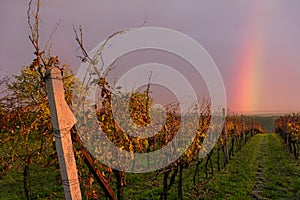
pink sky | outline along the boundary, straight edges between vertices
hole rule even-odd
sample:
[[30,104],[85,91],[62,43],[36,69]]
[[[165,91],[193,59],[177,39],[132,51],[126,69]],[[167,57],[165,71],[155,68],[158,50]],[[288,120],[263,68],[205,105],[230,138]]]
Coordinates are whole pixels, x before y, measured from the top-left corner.
[[[277,0],[251,1],[204,1],[192,0],[188,1],[172,0],[161,1],[157,0],[148,1],[142,0],[108,1],[90,0],[84,1],[76,0],[52,1],[42,1],[41,10],[41,19],[42,41],[44,43],[57,22],[61,19],[61,24],[53,39],[52,53],[58,55],[64,63],[70,64],[76,72],[81,63],[77,57],[80,53],[77,48],[72,27],[82,25],[84,32],[85,47],[90,50],[109,35],[119,30],[140,26],[147,17],[146,26],[164,27],[179,31],[191,37],[201,44],[209,53],[217,65],[223,77],[227,93],[228,107],[235,112],[283,112],[300,111],[300,16],[300,1],[294,0],[281,1]],[[22,66],[30,64],[33,57],[33,49],[28,39],[29,32],[26,19],[27,1],[9,0],[0,2],[0,24],[1,28],[0,35],[1,46],[0,51],[0,70],[1,76],[13,74],[17,74]]]

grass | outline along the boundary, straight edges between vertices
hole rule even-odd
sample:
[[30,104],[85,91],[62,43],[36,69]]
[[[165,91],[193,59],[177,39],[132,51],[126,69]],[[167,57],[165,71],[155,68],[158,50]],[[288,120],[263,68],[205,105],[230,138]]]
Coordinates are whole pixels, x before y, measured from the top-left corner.
[[[41,168],[33,164],[32,163],[30,170],[30,178],[31,194],[33,199],[64,199],[63,187],[57,184],[57,182],[60,178],[60,172],[52,167],[50,168]],[[16,172],[10,173],[3,177],[0,177],[0,200],[9,200],[22,199],[26,199],[24,192],[23,185],[23,169],[19,168]]]
[[271,199],[300,199],[300,171],[299,162],[295,162],[291,155],[287,154],[287,152],[283,150],[284,147],[277,135],[273,134],[268,136],[269,141],[265,146],[265,155],[263,158],[264,165],[263,174],[265,181],[261,190],[261,196]]
[[205,185],[199,187],[195,195],[197,198],[206,199],[300,199],[300,173],[299,162],[296,162],[284,149],[284,147],[278,136],[274,134],[260,134],[255,136],[229,164],[224,170],[213,178],[207,181]]
[[[235,152],[235,156],[230,160],[228,165],[219,172],[217,170],[217,151],[215,151],[212,158],[214,167],[215,175],[207,179],[205,178],[204,167],[204,161],[200,166],[200,173],[195,187],[193,183],[193,177],[195,169],[195,165],[191,166],[183,172],[183,193],[184,199],[300,199],[300,172],[299,161],[296,162],[285,150],[280,138],[274,134],[268,134],[262,135],[260,134],[255,136],[244,146],[240,152]],[[64,199],[63,188],[59,183],[60,175],[58,170],[53,167],[49,168],[41,168],[32,164],[31,169],[31,186],[33,199]],[[159,199],[162,191],[163,177],[161,174],[155,178],[155,172],[143,174],[126,174],[126,184],[124,188],[124,199]],[[23,168],[17,171],[0,178],[0,200],[17,199],[25,199],[23,188]],[[169,192],[169,199],[177,199],[177,194],[178,178],[177,176],[175,183]]]
[[251,194],[252,189],[256,182],[256,174],[255,172],[258,165],[258,151],[256,146],[261,144],[261,136],[257,135],[249,141],[247,145],[243,147],[241,151],[237,153],[224,170],[217,174],[212,178],[206,181],[201,185],[196,188],[196,192],[194,195],[195,198],[212,199],[252,199]]

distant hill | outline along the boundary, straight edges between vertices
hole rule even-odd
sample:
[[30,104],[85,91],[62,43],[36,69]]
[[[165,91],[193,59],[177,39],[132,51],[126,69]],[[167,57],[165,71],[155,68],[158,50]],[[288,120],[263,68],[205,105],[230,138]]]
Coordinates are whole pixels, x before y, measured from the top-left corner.
[[253,115],[255,116],[250,116],[252,117],[263,127],[265,131],[270,132],[274,132],[275,130],[275,123],[276,119],[280,116],[273,115],[267,116],[269,115]]

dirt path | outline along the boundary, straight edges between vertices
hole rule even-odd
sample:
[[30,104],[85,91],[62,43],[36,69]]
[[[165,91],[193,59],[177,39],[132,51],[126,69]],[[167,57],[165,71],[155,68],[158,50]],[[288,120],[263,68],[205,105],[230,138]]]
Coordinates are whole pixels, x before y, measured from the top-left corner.
[[265,162],[264,162],[266,158],[265,147],[264,149],[265,145],[266,137],[262,137],[258,144],[257,145],[259,150],[258,153],[258,167],[256,171],[256,177],[257,181],[255,185],[254,186],[252,193],[253,199],[264,199],[260,194],[263,187],[264,187],[266,180],[264,177],[263,173],[265,165]]

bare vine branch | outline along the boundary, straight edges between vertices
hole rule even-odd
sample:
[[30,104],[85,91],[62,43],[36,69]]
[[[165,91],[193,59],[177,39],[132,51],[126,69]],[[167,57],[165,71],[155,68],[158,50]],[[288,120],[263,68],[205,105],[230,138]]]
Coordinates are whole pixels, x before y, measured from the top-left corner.
[[[61,23],[61,19],[60,18],[59,22],[57,22],[55,27],[51,33],[44,47],[45,51],[46,50],[48,49],[48,55],[46,56],[50,57],[51,43],[52,38],[54,34],[57,30],[59,27]],[[49,48],[47,47],[49,46]],[[50,44],[50,47],[49,45]]]

